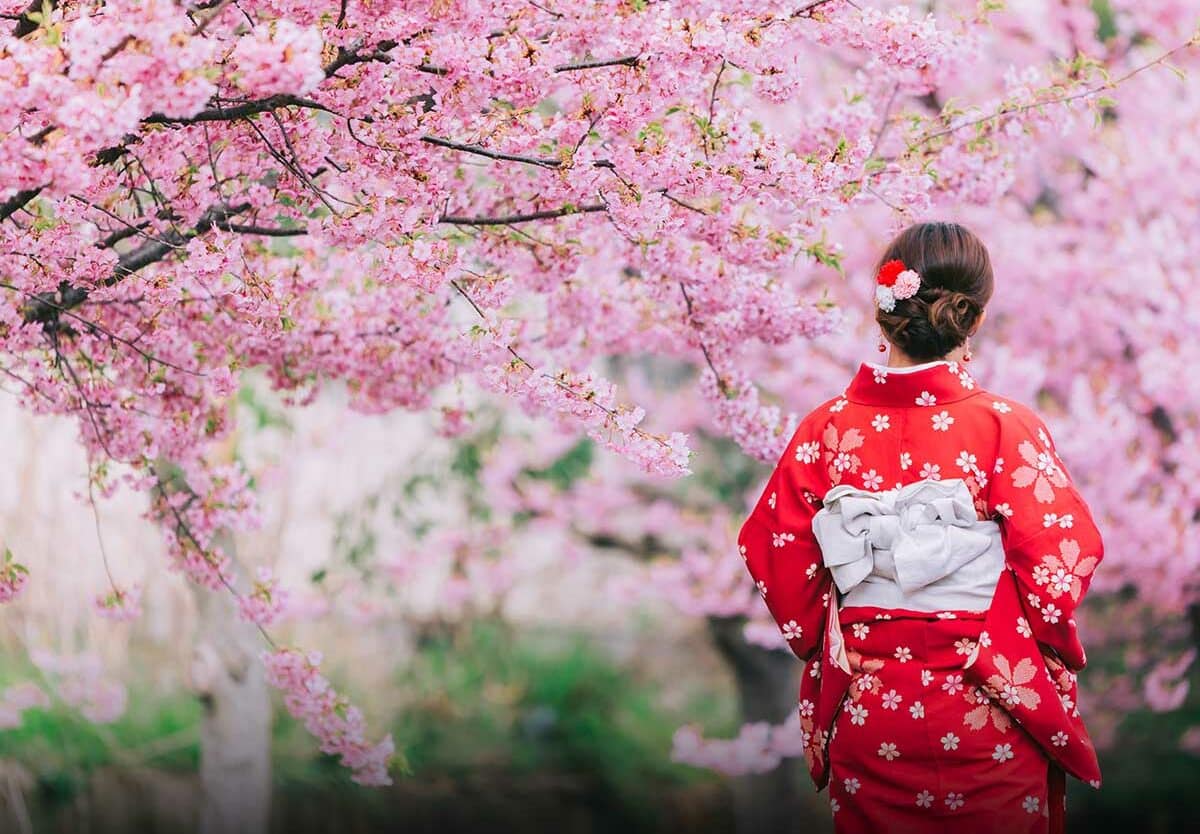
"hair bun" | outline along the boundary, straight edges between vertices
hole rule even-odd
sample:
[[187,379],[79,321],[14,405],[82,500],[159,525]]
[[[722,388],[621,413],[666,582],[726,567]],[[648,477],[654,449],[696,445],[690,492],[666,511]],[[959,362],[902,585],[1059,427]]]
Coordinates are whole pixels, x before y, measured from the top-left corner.
[[948,342],[957,344],[966,340],[981,311],[977,303],[969,296],[961,292],[936,288],[932,288],[929,294],[935,296],[929,303],[927,314],[930,325],[934,331],[942,335]]
[[885,250],[876,270],[877,277],[882,266],[895,259],[920,276],[917,294],[898,297],[891,310],[876,305],[876,319],[891,343],[917,362],[943,358],[966,341],[978,327],[983,311],[992,294],[994,281],[989,255],[981,240],[963,226],[952,223],[929,222],[915,224],[902,231]]

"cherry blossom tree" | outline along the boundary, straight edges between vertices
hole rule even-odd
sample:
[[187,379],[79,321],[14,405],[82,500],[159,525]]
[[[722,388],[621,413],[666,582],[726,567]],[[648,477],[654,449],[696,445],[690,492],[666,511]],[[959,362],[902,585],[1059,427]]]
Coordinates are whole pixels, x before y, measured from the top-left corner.
[[[839,276],[863,274],[892,225],[947,211],[984,231],[1003,277],[980,376],[999,391],[1045,404],[1067,458],[1108,526],[1114,565],[1096,586],[1154,589],[1156,604],[1179,613],[1198,603],[1194,536],[1196,387],[1184,363],[1193,337],[1195,195],[1187,170],[1199,154],[1200,93],[1172,79],[1196,61],[1195,10],[1184,1],[1027,4],[1014,11],[963,0],[925,7],[846,1],[447,0],[310,3],[291,0],[0,1],[5,26],[0,62],[0,374],[30,410],[76,416],[99,496],[125,482],[145,491],[172,567],[202,588],[235,595],[241,614],[267,634],[282,601],[274,577],[240,578],[223,539],[257,523],[249,472],[223,449],[235,428],[233,402],[244,374],[256,369],[299,405],[336,383],[360,411],[430,410],[451,435],[471,428],[468,392],[481,389],[627,458],[650,484],[697,466],[689,442],[730,442],[760,462],[779,455],[799,415],[835,386],[866,343],[869,294]],[[267,642],[266,672],[292,712],[366,784],[386,783],[391,741],[370,742],[362,717],[321,675],[316,652]],[[729,574],[730,538],[715,534],[662,577],[690,613],[756,616],[749,635],[766,641],[762,616]],[[746,746],[764,767],[795,751],[793,733],[754,729]],[[39,578],[33,553],[0,562],[0,602]],[[98,606],[116,618],[136,613],[136,591],[114,577]],[[674,368],[673,385],[638,368]]]

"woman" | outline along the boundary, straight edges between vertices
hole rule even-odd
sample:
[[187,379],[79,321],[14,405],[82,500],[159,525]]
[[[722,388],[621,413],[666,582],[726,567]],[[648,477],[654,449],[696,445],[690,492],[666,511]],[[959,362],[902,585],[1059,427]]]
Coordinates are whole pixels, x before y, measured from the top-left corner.
[[805,757],[818,790],[827,785],[838,834],[960,832],[1061,832],[1065,810],[1064,772],[1100,787],[1096,755],[1076,706],[1076,674],[1086,663],[1073,615],[1104,552],[1092,515],[1073,484],[1043,423],[1031,409],[982,389],[968,373],[969,339],[983,323],[994,280],[987,250],[975,235],[954,223],[922,223],[904,230],[883,253],[876,275],[877,321],[892,350],[886,366],[864,362],[844,392],[803,419],[738,538],[747,567],[791,648],[807,665],[799,691]]

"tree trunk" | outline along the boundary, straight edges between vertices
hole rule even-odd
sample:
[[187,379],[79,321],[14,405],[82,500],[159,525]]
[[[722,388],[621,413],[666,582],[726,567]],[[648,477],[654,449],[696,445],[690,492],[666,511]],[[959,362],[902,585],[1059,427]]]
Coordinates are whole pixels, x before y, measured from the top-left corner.
[[[797,707],[798,674],[802,667],[790,653],[768,650],[748,644],[743,637],[744,618],[709,617],[708,623],[715,645],[734,670],[742,716],[745,722],[767,722],[774,725],[784,722]],[[784,832],[811,831],[819,818],[815,811],[818,804],[803,757],[783,759],[779,767],[768,773],[747,775],[734,779],[734,809],[737,831],[743,834],[780,834]]]
[[[204,796],[199,834],[265,834],[268,828],[271,793],[270,754],[271,705],[264,669],[257,656],[264,649],[262,637],[254,625],[240,618],[233,596],[223,590],[213,591],[197,588],[198,622],[192,673],[193,683],[204,706],[201,734],[200,773]],[[220,543],[227,553],[234,555],[233,542],[225,536]]]

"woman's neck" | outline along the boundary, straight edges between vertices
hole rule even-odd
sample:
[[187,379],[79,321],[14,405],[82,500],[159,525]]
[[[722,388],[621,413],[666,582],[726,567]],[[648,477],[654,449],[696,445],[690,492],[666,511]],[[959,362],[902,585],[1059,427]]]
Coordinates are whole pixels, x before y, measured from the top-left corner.
[[933,362],[962,362],[967,349],[965,343],[939,359],[931,360],[917,360],[909,356],[893,345],[889,352],[886,363],[887,367],[900,368],[906,368],[921,365],[931,364]]

